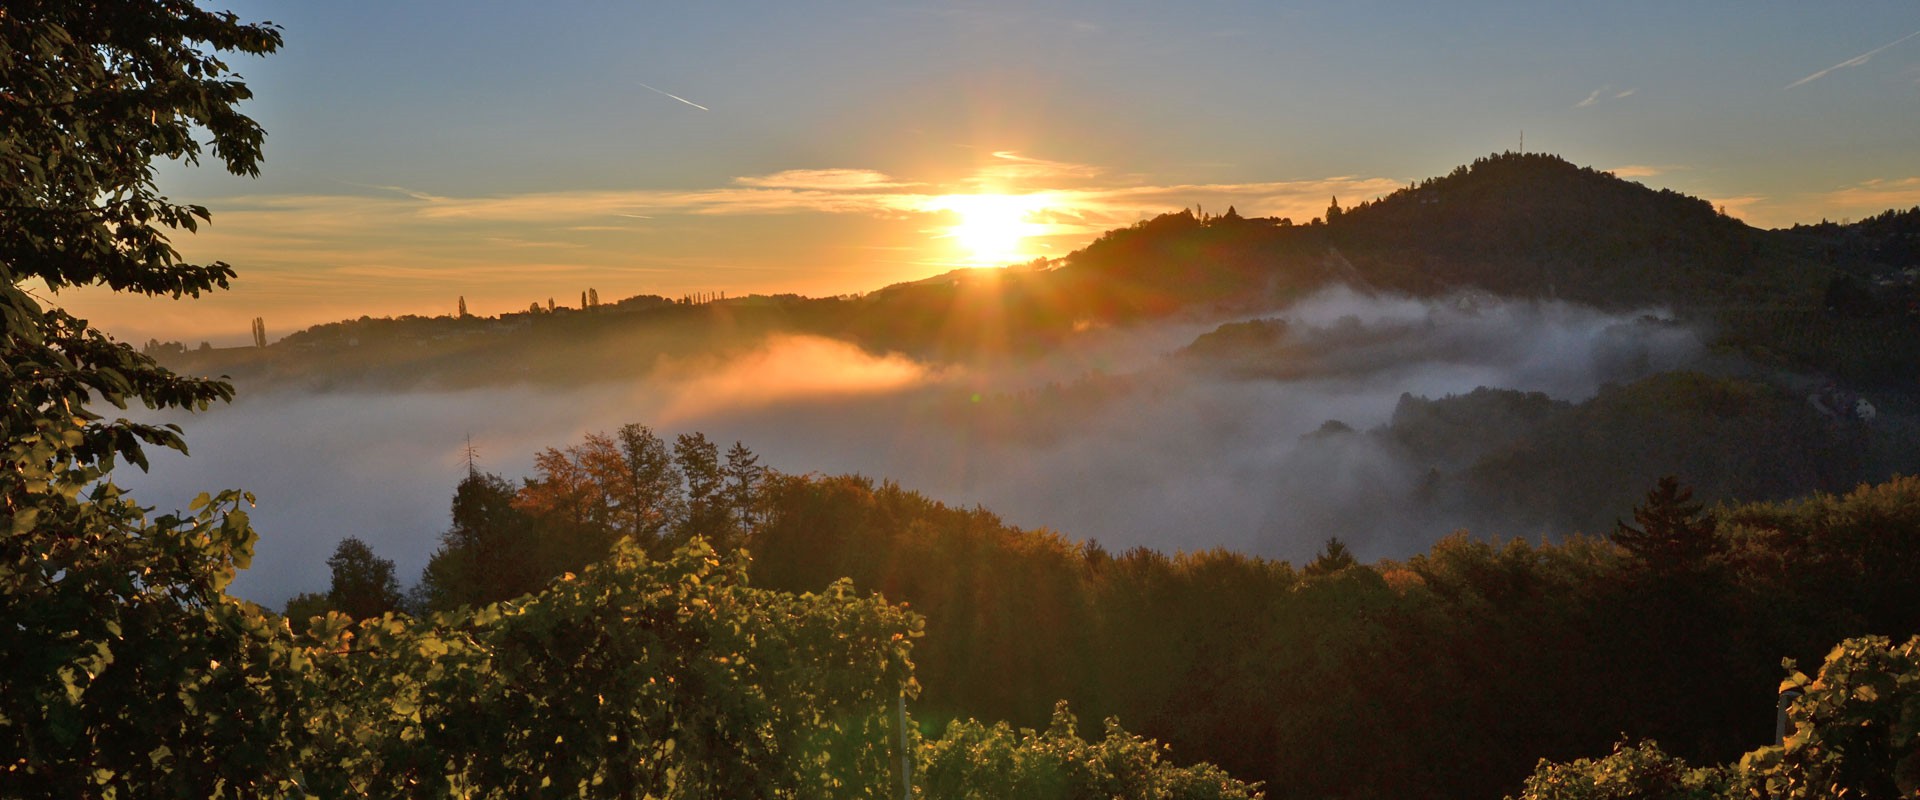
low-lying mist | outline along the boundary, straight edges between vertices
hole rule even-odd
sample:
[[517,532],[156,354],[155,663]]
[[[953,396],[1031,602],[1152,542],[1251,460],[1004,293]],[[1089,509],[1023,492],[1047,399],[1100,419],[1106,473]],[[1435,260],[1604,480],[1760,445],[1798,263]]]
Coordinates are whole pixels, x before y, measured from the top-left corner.
[[[1435,398],[1484,386],[1535,391],[1573,402],[1592,396],[1602,385],[1688,365],[1702,356],[1698,337],[1654,314],[1612,314],[1556,302],[1511,302],[1462,295],[1437,302],[1372,296],[1334,287],[1264,317],[1285,320],[1276,339],[1220,352],[1182,349],[1221,321],[1092,331],[1045,359],[1017,364],[939,365],[816,337],[772,335],[743,356],[663,359],[642,379],[564,389],[523,385],[453,391],[251,391],[243,384],[233,405],[181,420],[194,455],[156,454],[150,475],[125,468],[115,477],[145,503],[170,510],[200,491],[243,487],[259,497],[253,520],[261,535],[254,564],[233,586],[237,594],[276,606],[294,592],[325,590],[326,560],[341,537],[358,536],[396,563],[403,583],[412,581],[437,545],[470,441],[480,469],[515,479],[531,474],[535,452],[631,422],[651,425],[664,436],[699,429],[724,448],[738,439],[781,472],[859,473],[891,480],[950,504],[985,506],[1018,526],[1047,527],[1118,551],[1137,546],[1184,550],[1224,547],[1301,563],[1337,534],[1364,560],[1410,555],[1461,525],[1499,525],[1467,515],[1436,513],[1413,501],[1429,465],[1409,463],[1376,437],[1341,435],[1333,419],[1362,432],[1387,423],[1403,393]],[[1545,534],[1476,527],[1487,534]]]

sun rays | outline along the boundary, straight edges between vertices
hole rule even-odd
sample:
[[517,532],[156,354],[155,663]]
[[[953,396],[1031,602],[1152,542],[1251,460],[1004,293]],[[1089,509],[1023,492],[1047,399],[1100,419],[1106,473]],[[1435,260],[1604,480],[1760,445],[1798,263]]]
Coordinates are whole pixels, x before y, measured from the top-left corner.
[[924,210],[948,212],[958,217],[957,223],[946,228],[941,237],[949,239],[962,251],[967,261],[975,266],[999,266],[1031,259],[1037,254],[1028,251],[1028,239],[1048,233],[1048,227],[1032,218],[1048,206],[1045,195],[977,194],[952,194],[932,198]]

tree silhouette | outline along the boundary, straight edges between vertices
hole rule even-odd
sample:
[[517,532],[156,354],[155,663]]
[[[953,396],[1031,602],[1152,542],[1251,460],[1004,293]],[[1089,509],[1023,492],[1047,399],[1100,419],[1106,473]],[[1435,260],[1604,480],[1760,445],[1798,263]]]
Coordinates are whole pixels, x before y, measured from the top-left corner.
[[417,604],[431,610],[447,610],[463,605],[474,605],[512,598],[536,588],[546,577],[535,557],[532,523],[515,505],[515,490],[506,480],[488,473],[471,471],[456,488],[451,508],[452,527],[441,535],[441,546],[431,557],[419,585]]
[[726,463],[723,469],[726,481],[725,494],[742,526],[750,527],[759,520],[758,506],[768,469],[758,464],[758,456],[742,443],[738,441],[726,452]]
[[1329,537],[1322,552],[1304,568],[1305,574],[1312,576],[1326,575],[1335,573],[1358,564],[1348,547],[1337,537]]
[[737,544],[739,537],[732,507],[727,501],[725,479],[717,446],[700,432],[678,435],[673,448],[675,461],[686,480],[686,513],[682,524],[681,539],[701,535],[725,550]]
[[399,609],[401,595],[393,561],[376,556],[368,545],[356,537],[349,537],[341,541],[327,563],[331,573],[331,583],[327,598],[330,607],[357,619],[372,618]]
[[1668,475],[1659,479],[1655,487],[1648,492],[1645,504],[1632,510],[1637,528],[1616,520],[1615,530],[1607,537],[1638,559],[1659,570],[1687,569],[1697,565],[1710,556],[1725,550],[1725,541],[1718,536],[1717,519],[1703,513],[1703,505],[1691,502],[1693,489],[1681,485],[1676,476]]

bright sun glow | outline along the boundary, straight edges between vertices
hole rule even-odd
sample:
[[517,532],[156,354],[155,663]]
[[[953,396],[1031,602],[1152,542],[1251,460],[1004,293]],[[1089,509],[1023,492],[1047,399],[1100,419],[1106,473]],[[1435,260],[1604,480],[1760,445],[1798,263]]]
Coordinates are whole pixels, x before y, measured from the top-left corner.
[[944,237],[952,239],[967,255],[969,262],[978,265],[1004,265],[1030,259],[1034,256],[1023,249],[1024,240],[1047,231],[1047,226],[1031,221],[1031,217],[1045,206],[1045,197],[1038,195],[975,194],[971,195],[946,195],[934,199],[927,210],[953,212],[960,221],[946,230]]

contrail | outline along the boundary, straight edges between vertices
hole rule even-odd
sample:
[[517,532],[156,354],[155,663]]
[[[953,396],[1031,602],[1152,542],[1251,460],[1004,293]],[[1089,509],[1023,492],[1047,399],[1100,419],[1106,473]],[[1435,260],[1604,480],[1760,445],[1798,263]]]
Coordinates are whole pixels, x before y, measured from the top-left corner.
[[1920,31],[1916,31],[1899,39],[1837,64],[1833,66],[1814,73],[1787,85],[1784,89],[1791,89],[1812,82],[1840,69],[1857,66],[1867,63],[1871,57],[1887,49],[1919,36]]
[[703,111],[711,111],[708,107],[693,102],[679,96],[651,86],[642,82],[637,82],[641,86],[652,91],[670,98]]

